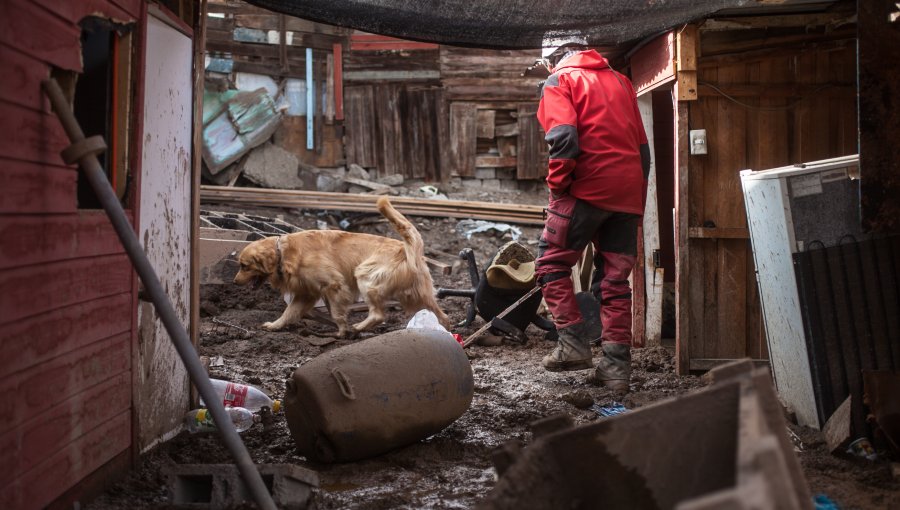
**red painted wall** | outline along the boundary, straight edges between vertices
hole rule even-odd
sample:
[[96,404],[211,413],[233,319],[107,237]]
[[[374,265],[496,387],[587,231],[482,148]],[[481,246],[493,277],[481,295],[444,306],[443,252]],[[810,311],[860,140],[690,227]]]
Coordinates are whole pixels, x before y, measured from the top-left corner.
[[5,0],[0,3],[0,57],[5,75],[0,81],[0,116],[4,127],[0,142],[0,279],[0,396],[0,499],[4,508],[41,508],[53,502],[114,460],[128,459],[132,438],[132,369],[136,283],[131,266],[102,210],[78,210],[76,204],[76,167],[64,165],[58,153],[69,143],[41,92],[40,81],[48,77],[52,66],[80,72],[81,63],[78,22],[87,15],[100,14],[121,22],[138,20],[143,14],[143,0]]

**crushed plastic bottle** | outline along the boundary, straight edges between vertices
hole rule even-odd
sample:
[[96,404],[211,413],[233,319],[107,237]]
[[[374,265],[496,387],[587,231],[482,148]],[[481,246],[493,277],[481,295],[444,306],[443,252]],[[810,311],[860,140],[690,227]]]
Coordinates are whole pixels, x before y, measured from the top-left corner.
[[[192,433],[217,431],[217,428],[208,409],[195,409],[187,413],[185,417],[185,424],[188,430]],[[237,432],[243,432],[249,429],[255,423],[259,421],[259,417],[255,415],[249,410],[242,407],[226,407],[225,409],[229,416]]]
[[[256,412],[260,411],[262,407],[269,407],[273,413],[277,413],[281,408],[281,401],[271,399],[261,390],[252,386],[226,381],[215,379],[210,379],[213,386],[225,406],[240,407]],[[199,404],[205,406],[202,396]]]

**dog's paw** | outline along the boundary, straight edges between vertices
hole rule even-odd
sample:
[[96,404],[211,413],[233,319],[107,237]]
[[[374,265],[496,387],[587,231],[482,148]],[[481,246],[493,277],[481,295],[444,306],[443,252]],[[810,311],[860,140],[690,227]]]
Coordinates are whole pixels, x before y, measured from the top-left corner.
[[340,338],[350,340],[357,338],[360,332],[352,328],[348,328],[350,329],[339,330],[337,335],[339,339]]
[[261,326],[268,331],[275,331],[279,329],[281,327],[274,322],[266,322]]

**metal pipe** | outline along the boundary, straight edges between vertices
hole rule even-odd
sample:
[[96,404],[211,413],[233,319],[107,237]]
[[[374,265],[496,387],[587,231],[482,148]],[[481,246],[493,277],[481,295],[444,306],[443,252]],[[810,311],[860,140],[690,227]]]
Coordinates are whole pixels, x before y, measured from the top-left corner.
[[[125,212],[106,178],[95,152],[85,152],[78,158],[78,162],[106,213],[156,309],[159,316],[191,378],[209,409],[226,446],[230,451],[241,474],[254,498],[262,509],[276,510],[276,506],[238,433],[235,429],[225,409],[221,399],[217,396],[208,376],[184,327],[181,323],[137,237],[127,219]],[[57,82],[53,78],[43,81],[43,88],[69,139],[73,145],[84,142],[85,136]]]

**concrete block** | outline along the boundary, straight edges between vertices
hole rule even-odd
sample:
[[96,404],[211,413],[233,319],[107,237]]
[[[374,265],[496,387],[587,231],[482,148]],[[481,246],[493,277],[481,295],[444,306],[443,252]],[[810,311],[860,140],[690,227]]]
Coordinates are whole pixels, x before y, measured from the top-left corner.
[[[200,284],[215,284],[230,283],[240,268],[237,259],[238,254],[250,243],[244,240],[210,239],[201,238],[199,244]],[[245,236],[248,232],[242,232]]]
[[303,183],[298,174],[298,168],[299,162],[296,156],[288,151],[278,146],[270,144],[263,144],[251,152],[244,166],[243,176],[249,180],[263,187],[279,189],[303,189]]
[[482,188],[482,180],[474,178],[463,178],[461,181],[461,186],[465,189],[478,189]]
[[482,188],[488,190],[497,190],[501,189],[500,182],[502,182],[498,179],[482,179]]
[[[254,501],[236,467],[230,464],[186,464],[173,466],[166,474],[168,483],[169,501],[175,508],[208,509],[231,508],[241,507]],[[312,488],[319,486],[318,475],[314,472],[296,465],[278,464],[257,466],[276,505],[280,508],[296,510],[307,508],[310,500]]]
[[514,179],[500,179],[500,188],[506,190],[518,190],[518,181]]
[[496,169],[492,168],[476,168],[474,176],[478,179],[494,179],[497,177],[496,173]]
[[503,179],[516,179],[516,168],[495,168],[496,174],[496,178]]

